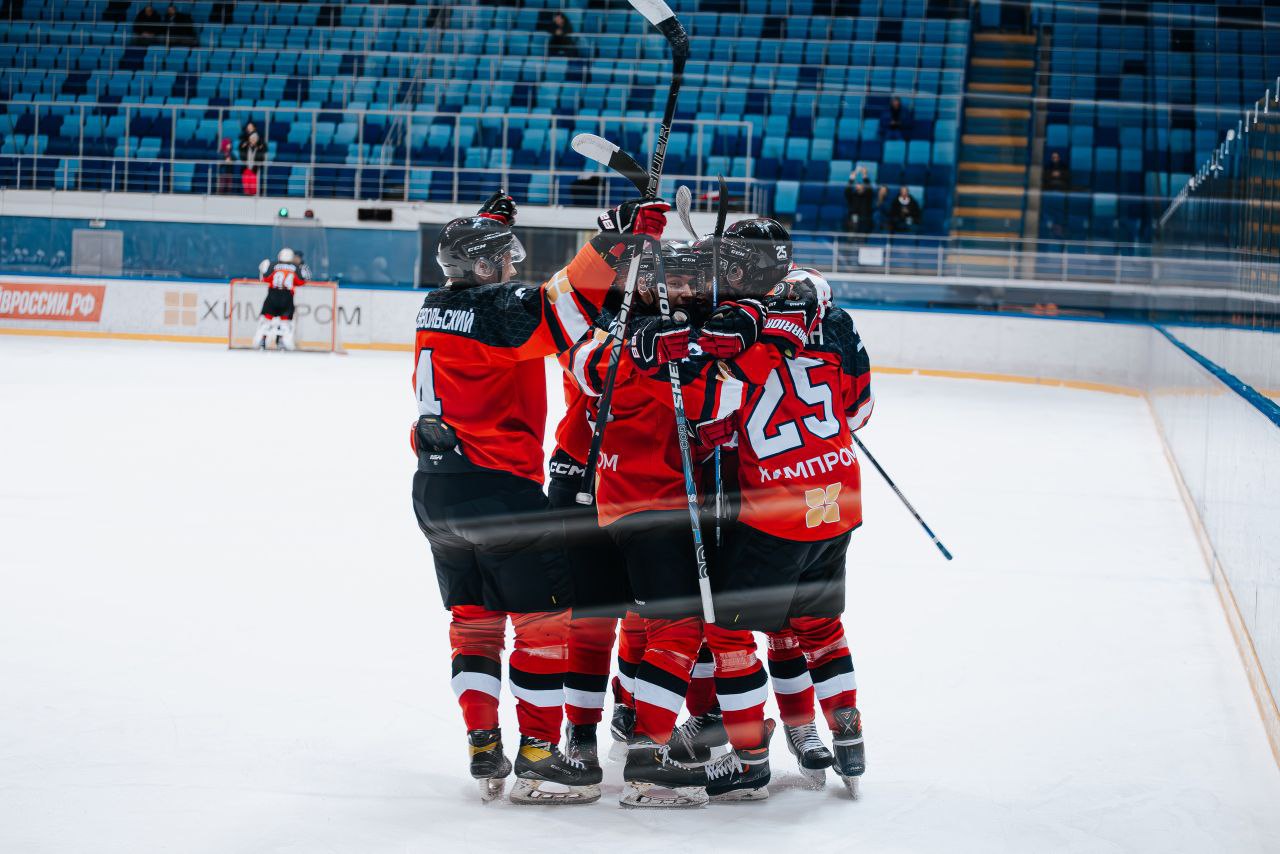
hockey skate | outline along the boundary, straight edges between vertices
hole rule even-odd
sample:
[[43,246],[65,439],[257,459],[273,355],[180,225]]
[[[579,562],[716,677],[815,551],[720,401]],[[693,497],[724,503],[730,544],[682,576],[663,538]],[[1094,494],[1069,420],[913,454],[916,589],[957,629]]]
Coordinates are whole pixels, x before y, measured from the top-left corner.
[[596,726],[592,724],[575,725],[566,721],[565,740],[565,755],[570,758],[581,762],[589,768],[593,767],[598,768],[599,762],[596,732]]
[[865,759],[862,728],[860,714],[856,707],[847,707],[833,711],[837,726],[833,733],[834,760],[832,768],[844,782],[851,797],[856,800],[859,796],[859,780],[865,769]]
[[626,760],[628,742],[633,738],[636,713],[634,709],[621,703],[615,703],[613,710],[610,728],[610,732],[614,743],[610,747],[609,758],[616,762],[622,762]]
[[727,745],[729,741],[720,710],[716,708],[702,715],[690,717],[674,731],[671,741],[671,758],[684,765],[701,766],[711,761],[714,748]]
[[764,800],[770,795],[767,787],[771,777],[768,752],[769,742],[775,728],[774,720],[764,720],[764,738],[759,746],[748,749],[732,751],[711,761],[705,768],[707,779],[707,794],[710,800],[718,802],[740,802]]
[[799,770],[809,788],[820,789],[825,787],[826,777],[826,769],[833,764],[833,755],[822,742],[815,721],[793,727],[784,724],[784,731],[789,751],[796,757]]
[[471,762],[470,767],[471,775],[479,782],[482,801],[487,802],[502,796],[505,788],[505,778],[512,772],[512,765],[503,753],[500,729],[472,730],[468,732],[468,739]]
[[623,773],[624,785],[620,805],[629,808],[701,808],[707,804],[706,777],[703,769],[683,765],[670,758],[668,745],[660,745],[644,736],[636,736],[629,744]]
[[589,767],[583,762],[565,756],[554,743],[522,735],[515,765],[516,780],[509,798],[514,804],[563,805],[592,803],[599,800],[602,775],[599,766]]

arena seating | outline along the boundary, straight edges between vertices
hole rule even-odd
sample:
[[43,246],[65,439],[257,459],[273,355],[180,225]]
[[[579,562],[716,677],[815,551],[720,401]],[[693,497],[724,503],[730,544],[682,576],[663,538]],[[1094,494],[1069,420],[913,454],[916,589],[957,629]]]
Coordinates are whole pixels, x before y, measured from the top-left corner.
[[[269,144],[266,192],[369,197],[400,194],[434,200],[481,196],[494,181],[489,171],[509,169],[512,189],[532,202],[558,200],[583,169],[566,146],[573,131],[601,129],[600,119],[629,118],[616,141],[638,152],[666,93],[665,44],[630,10],[565,9],[576,30],[577,58],[547,56],[547,35],[537,30],[548,9],[453,6],[446,17],[427,7],[256,3],[234,3],[233,24],[200,27],[200,47],[141,48],[130,44],[130,22],[141,1],[103,21],[109,3],[27,3],[0,51],[0,64],[14,71],[0,96],[15,103],[0,126],[0,184],[145,191],[206,192],[215,185],[217,143],[253,117]],[[694,47],[666,167],[671,175],[725,175],[767,181],[763,204],[804,228],[838,228],[844,212],[843,187],[856,163],[864,162],[881,182],[910,184],[927,209],[926,231],[943,233],[953,177],[957,117],[968,38],[968,21],[924,18],[930,5],[921,0],[837,4],[868,17],[811,14],[812,4],[799,0],[788,15],[740,14],[738,3],[706,2],[686,17]],[[883,140],[878,123],[891,92],[903,94],[914,114],[908,140]],[[407,122],[393,115],[357,114],[363,110],[410,110],[421,117]],[[210,17],[214,3],[197,3],[192,10],[197,23]],[[778,5],[750,1],[746,9],[778,11]],[[106,159],[129,156],[127,166]]]

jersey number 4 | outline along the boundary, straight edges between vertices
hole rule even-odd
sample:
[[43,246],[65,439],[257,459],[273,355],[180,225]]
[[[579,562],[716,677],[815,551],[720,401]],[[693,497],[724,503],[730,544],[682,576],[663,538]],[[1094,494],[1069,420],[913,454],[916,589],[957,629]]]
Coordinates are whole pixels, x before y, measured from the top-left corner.
[[[840,423],[833,406],[833,391],[827,383],[812,383],[808,372],[824,363],[804,356],[785,360],[784,367],[776,368],[766,380],[762,393],[746,423],[747,438],[761,460],[801,448],[804,443],[801,428],[819,439],[829,439],[840,431]],[[782,375],[785,368],[797,397],[804,403],[821,409],[821,416],[809,415],[770,426],[786,394],[786,381]]]
[[416,392],[419,415],[443,415],[441,402],[436,395],[434,387],[434,377],[432,363],[432,351],[428,349],[422,349],[419,354],[415,373],[416,379]]

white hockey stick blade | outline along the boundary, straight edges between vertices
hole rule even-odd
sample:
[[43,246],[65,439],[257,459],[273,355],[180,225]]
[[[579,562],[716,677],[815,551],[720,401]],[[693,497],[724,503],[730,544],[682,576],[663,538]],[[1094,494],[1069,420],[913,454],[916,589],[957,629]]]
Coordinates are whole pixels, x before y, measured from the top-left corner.
[[629,0],[630,4],[652,24],[656,26],[668,19],[675,17],[673,12],[663,0]]
[[676,208],[682,223],[695,242],[701,239],[693,225],[690,212],[691,206],[691,192],[687,185],[682,185],[678,188],[675,199]]
[[572,138],[571,143],[573,150],[590,160],[607,165],[614,153],[621,150],[617,145],[598,135],[587,133],[579,133]]

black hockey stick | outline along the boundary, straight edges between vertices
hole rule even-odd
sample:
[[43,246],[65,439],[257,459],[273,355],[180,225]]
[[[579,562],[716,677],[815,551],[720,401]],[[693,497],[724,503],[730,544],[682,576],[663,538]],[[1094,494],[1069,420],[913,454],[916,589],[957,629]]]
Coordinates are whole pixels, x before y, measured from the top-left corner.
[[637,190],[643,194],[647,191],[649,177],[645,170],[627,153],[615,144],[596,134],[582,133],[573,137],[570,147],[587,159],[608,167],[632,183]]
[[[716,224],[712,244],[713,261],[712,274],[712,302],[713,310],[718,304],[719,250],[719,244],[724,232],[728,213],[727,196],[727,185],[723,175],[718,175],[719,193]],[[714,483],[716,491],[714,509],[716,543],[718,550],[722,544],[722,521],[724,513],[724,496],[721,461],[721,448],[717,445],[714,452]]]
[[[672,75],[667,99],[643,195],[647,200],[657,197],[672,122],[689,52],[688,36],[677,18],[663,0],[629,0],[632,6],[662,33],[669,43],[672,54]],[[625,339],[631,304],[638,276],[641,251],[638,247],[631,261],[621,306],[610,333],[618,339],[618,345],[613,348],[600,401],[589,455],[586,461],[581,490],[576,496],[577,502],[584,505],[593,503],[595,473],[611,406],[612,397],[618,370],[621,342]],[[700,569],[700,578],[705,578],[704,562]]]
[[883,478],[911,513],[924,531],[947,560],[952,560],[953,556],[927,524],[905,496],[866,447],[856,434],[851,434],[854,442]]

